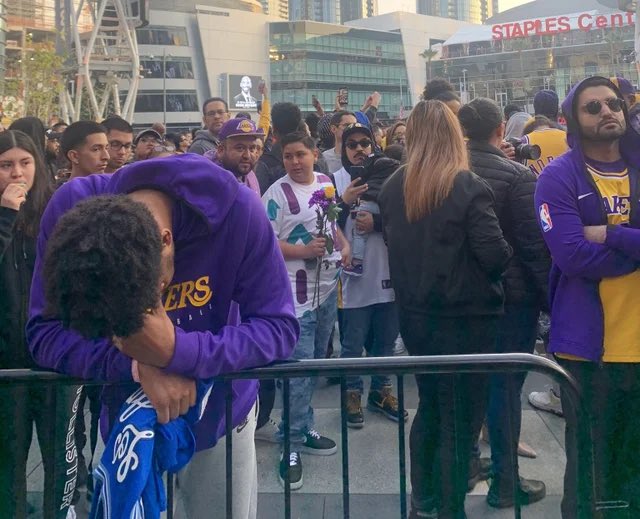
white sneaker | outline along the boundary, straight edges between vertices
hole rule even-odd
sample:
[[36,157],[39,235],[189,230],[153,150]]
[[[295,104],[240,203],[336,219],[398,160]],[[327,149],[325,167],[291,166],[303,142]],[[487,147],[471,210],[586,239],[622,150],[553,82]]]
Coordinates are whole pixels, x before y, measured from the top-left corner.
[[278,425],[273,419],[269,418],[268,422],[263,426],[255,431],[254,439],[258,441],[262,441],[272,443],[279,443],[277,437],[278,429]]
[[74,505],[70,505],[68,509],[68,511],[66,515],[66,519],[76,519],[77,517]]
[[563,416],[563,412],[560,398],[555,393],[551,387],[542,392],[533,392],[529,394],[528,399],[531,406],[540,410],[550,412],[558,416]]

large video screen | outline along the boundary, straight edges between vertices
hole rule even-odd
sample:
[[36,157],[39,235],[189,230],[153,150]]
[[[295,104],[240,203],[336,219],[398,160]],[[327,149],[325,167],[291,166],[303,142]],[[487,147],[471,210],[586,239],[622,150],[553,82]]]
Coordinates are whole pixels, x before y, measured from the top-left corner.
[[258,91],[258,85],[262,79],[260,76],[244,75],[228,75],[229,100],[230,110],[253,111],[257,110],[257,102],[261,97]]

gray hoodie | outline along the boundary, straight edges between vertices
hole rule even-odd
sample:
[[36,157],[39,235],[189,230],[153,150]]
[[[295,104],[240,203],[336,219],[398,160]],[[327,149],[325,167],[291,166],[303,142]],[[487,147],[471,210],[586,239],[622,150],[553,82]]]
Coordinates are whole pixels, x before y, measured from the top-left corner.
[[191,153],[202,155],[211,150],[216,150],[219,143],[219,139],[214,136],[209,130],[203,129],[196,132],[195,138],[188,151]]

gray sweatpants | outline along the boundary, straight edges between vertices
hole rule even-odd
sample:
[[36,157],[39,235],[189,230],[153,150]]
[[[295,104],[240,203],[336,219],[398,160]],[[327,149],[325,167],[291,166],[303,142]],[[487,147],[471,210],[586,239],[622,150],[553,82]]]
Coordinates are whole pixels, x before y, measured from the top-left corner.
[[[176,481],[175,519],[214,519],[226,517],[226,438],[222,437],[215,447],[196,453],[184,469],[178,473]],[[234,429],[232,434],[233,454],[233,485],[232,506],[234,519],[255,519],[257,514],[257,463],[254,439],[257,417],[257,404],[254,404],[245,421]]]

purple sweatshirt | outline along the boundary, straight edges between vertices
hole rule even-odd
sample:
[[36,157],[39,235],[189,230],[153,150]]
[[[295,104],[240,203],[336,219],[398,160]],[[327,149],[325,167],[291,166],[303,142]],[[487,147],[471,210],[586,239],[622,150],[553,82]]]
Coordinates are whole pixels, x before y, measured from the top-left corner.
[[[69,182],[58,190],[50,202],[43,217],[37,247],[37,257],[31,293],[30,320],[26,328],[29,347],[37,364],[73,376],[104,381],[131,381],[131,359],[119,352],[109,340],[88,341],[73,331],[64,329],[60,321],[42,316],[45,304],[41,277],[43,257],[48,239],[58,219],[82,199],[101,194],[126,193],[146,188],[161,190],[175,200],[173,211],[173,231],[175,243],[175,274],[164,300],[168,315],[174,323],[176,333],[175,354],[165,371],[197,379],[203,379],[288,359],[297,341],[299,330],[285,264],[260,199],[246,187],[240,185],[232,175],[201,156],[186,154],[134,163],[111,175],[94,175]],[[195,431],[198,451],[213,446],[225,431],[224,386],[216,383],[204,416]],[[253,380],[238,380],[233,383],[233,426],[240,424],[256,401],[258,383]],[[130,391],[130,387],[113,387],[105,390],[103,399],[110,417],[114,416]],[[227,324],[232,302],[237,302],[240,309],[241,324],[235,326]]]
[[[543,171],[538,180],[535,196],[535,204],[544,238],[550,250],[553,262],[549,282],[551,318],[549,352],[575,355],[596,362],[601,360],[604,348],[604,314],[599,292],[599,283],[603,278],[627,275],[640,267],[640,179],[637,167],[640,163],[640,137],[629,128],[620,143],[621,152],[628,166],[631,192],[630,226],[608,225],[606,242],[602,245],[585,240],[583,226],[607,225],[607,217],[601,197],[591,176],[587,171],[584,155],[581,148],[575,114],[577,95],[595,79],[589,78],[574,87],[561,106],[568,122],[568,140],[571,150],[552,161]],[[611,83],[612,90],[619,92]]]

